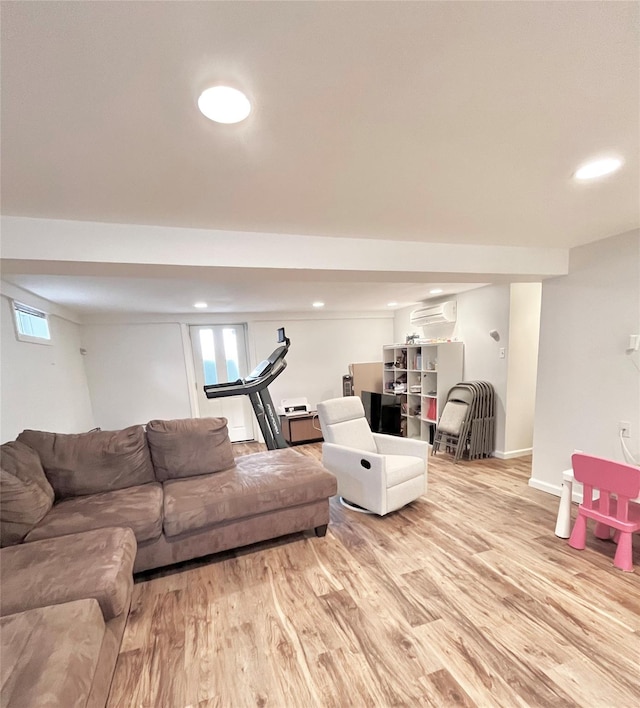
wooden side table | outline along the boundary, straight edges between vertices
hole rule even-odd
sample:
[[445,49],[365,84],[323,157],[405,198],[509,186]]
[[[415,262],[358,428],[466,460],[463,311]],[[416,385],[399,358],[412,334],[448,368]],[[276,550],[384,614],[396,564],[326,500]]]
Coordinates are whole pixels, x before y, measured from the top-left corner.
[[293,445],[302,443],[311,442],[322,441],[323,439],[316,411],[310,411],[309,413],[292,416],[281,415],[280,418],[282,433],[286,441]]

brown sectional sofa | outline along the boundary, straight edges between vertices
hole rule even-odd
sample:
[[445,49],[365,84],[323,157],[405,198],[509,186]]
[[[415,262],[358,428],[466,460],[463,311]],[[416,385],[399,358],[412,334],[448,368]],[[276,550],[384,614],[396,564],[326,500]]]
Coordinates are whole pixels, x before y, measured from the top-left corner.
[[37,706],[92,707],[105,706],[131,602],[136,544],[133,532],[126,528],[107,528],[3,548],[0,554],[2,573],[0,593],[0,705],[4,708],[27,708]]
[[131,598],[133,573],[308,529],[324,536],[329,519],[328,498],[336,493],[336,479],[318,463],[289,448],[234,458],[224,418],[169,421],[156,421],[118,431],[97,431],[75,435],[25,431],[1,448],[0,549],[1,707],[44,704],[54,706],[100,706],[105,705]]

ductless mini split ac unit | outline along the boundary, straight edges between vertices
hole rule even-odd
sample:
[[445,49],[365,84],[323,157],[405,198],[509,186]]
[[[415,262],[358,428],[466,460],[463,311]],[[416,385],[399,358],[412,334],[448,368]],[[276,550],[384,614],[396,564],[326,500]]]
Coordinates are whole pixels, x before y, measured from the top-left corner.
[[413,326],[428,326],[438,324],[455,322],[457,315],[457,305],[455,301],[447,301],[435,305],[427,306],[414,310],[410,316],[410,321]]

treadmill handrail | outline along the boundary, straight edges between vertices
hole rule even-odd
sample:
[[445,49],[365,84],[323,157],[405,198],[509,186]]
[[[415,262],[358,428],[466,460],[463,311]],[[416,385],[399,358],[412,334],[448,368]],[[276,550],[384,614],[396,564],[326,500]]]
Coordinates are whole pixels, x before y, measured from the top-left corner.
[[[228,397],[236,395],[247,395],[259,391],[267,386],[285,369],[287,365],[286,361],[280,360],[277,367],[273,367],[268,375],[259,378],[251,381],[244,381],[241,383],[233,382],[228,385],[222,384],[213,385],[204,387],[205,395],[209,398]],[[209,397],[209,391],[216,394]]]
[[223,388],[244,384],[244,382],[241,378],[231,382],[226,382],[214,384],[209,384],[204,386],[204,391]]
[[[287,338],[284,346],[277,347],[268,358],[259,363],[245,379],[238,379],[232,382],[206,385],[203,387],[207,398],[226,397],[237,395],[245,395],[259,390],[264,386],[269,384],[286,366],[285,358],[291,341]],[[216,393],[210,396],[209,392]],[[260,374],[256,375],[259,370]]]

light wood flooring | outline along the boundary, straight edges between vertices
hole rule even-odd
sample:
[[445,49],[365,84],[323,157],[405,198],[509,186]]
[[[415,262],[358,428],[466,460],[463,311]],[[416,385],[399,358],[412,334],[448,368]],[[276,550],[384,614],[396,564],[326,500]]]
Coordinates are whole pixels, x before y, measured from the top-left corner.
[[[624,573],[612,567],[613,544],[588,537],[587,550],[575,551],[553,533],[558,499],[527,486],[531,460],[462,462],[454,466],[445,454],[430,458],[428,494],[420,500],[384,518],[355,513],[331,500],[331,523],[324,539],[303,533],[139,576],[112,687],[109,708],[143,706],[153,708],[240,708],[263,705],[278,708],[422,706],[507,706],[582,706],[586,708],[638,708],[640,704],[640,547],[634,549],[635,574]],[[319,458],[320,444],[297,447],[300,452]],[[238,454],[257,450],[256,445],[238,446]]]

